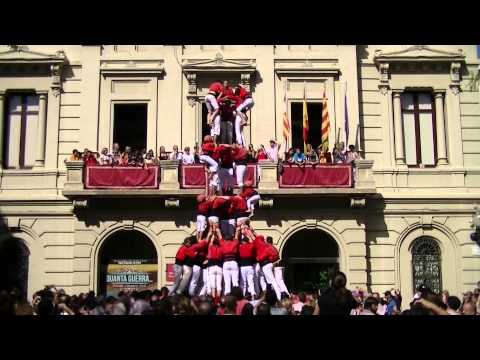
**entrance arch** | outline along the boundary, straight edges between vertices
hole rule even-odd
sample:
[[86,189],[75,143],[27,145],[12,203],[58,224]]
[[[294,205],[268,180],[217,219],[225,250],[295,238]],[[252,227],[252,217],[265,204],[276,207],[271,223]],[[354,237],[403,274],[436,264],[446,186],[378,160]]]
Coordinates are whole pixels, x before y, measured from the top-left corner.
[[0,275],[0,288],[9,291],[13,289],[18,289],[24,297],[28,295],[28,286],[29,264],[30,252],[23,240],[13,236],[10,236],[0,239]]
[[332,274],[340,269],[340,249],[335,239],[328,233],[319,229],[303,229],[296,232],[288,238],[282,250],[282,261],[285,267],[285,280],[288,288],[295,291],[313,291],[318,289],[322,289],[328,286],[328,281]]
[[150,238],[140,231],[132,230],[119,230],[108,236],[101,245],[98,252],[97,265],[97,290],[100,294],[117,295],[119,291],[139,291],[148,289],[152,290],[158,288],[158,255],[154,244]]

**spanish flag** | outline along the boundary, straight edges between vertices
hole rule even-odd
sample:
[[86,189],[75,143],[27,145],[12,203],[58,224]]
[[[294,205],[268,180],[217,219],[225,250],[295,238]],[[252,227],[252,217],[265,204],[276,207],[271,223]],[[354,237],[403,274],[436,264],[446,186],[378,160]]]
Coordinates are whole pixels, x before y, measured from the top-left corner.
[[304,88],[303,107],[303,135],[304,149],[304,153],[308,152],[307,151],[308,137],[309,130],[308,115],[307,106],[306,95],[305,82],[304,84]]
[[329,145],[329,136],[330,126],[327,101],[326,95],[326,91],[324,90],[322,105],[322,113],[321,134],[321,145],[322,149],[324,152],[328,151]]

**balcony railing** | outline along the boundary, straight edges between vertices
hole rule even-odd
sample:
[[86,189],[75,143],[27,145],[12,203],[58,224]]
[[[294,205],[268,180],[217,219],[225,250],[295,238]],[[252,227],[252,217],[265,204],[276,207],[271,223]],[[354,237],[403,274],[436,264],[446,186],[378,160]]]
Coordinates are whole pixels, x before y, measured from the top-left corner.
[[[181,166],[177,160],[160,161],[160,166],[146,169],[138,168],[98,166],[86,168],[82,161],[66,161],[67,177],[63,192],[65,196],[105,194],[153,194],[168,195],[195,194],[201,192],[205,185],[206,181],[202,166]],[[278,163],[267,160],[262,160],[255,164],[249,165],[246,177],[252,179],[259,192],[264,194],[323,193],[375,193],[375,184],[372,172],[373,160],[356,160],[353,168],[349,165],[311,165],[301,166],[285,164],[279,167]]]

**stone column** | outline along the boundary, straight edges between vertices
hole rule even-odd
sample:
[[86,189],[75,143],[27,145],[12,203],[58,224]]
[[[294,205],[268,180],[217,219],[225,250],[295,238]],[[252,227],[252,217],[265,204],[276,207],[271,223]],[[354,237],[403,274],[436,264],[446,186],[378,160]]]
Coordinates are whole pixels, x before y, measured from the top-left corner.
[[277,162],[275,162],[268,160],[261,160],[257,163],[260,168],[260,172],[261,174],[259,183],[258,188],[262,190],[272,190],[279,189],[279,185],[277,173],[278,173],[278,166]]
[[4,134],[3,130],[5,127],[5,115],[4,117],[5,111],[5,95],[4,93],[0,93],[0,170],[3,166],[3,156],[4,138]]
[[160,190],[173,190],[180,189],[179,176],[179,161],[175,160],[161,160],[160,163],[161,180],[159,186]]
[[444,107],[443,93],[439,92],[435,92],[435,113],[436,117],[437,149],[437,161],[438,165],[444,165],[448,164],[446,148],[445,133]]
[[403,142],[403,131],[401,101],[401,92],[393,92],[393,100],[394,118],[395,140],[395,159],[397,165],[404,165],[406,164],[405,160],[405,156]]
[[35,167],[43,167],[45,164],[45,153],[46,131],[46,123],[47,115],[46,108],[47,95],[43,93],[39,95],[39,114],[37,132],[37,141],[36,156]]

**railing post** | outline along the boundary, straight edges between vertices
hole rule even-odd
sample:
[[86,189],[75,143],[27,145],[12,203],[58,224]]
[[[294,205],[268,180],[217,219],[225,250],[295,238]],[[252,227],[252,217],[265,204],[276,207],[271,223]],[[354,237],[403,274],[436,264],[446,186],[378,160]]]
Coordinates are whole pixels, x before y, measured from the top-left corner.
[[66,181],[64,185],[64,190],[84,190],[84,179],[83,175],[84,163],[82,160],[75,160],[73,161],[66,161],[67,177]]
[[180,189],[179,176],[179,160],[161,160],[160,165],[161,179],[159,187],[160,190],[169,190]]
[[278,163],[270,160],[259,160],[258,165],[260,169],[260,180],[258,186],[259,190],[272,190],[279,189],[278,174]]
[[372,170],[374,162],[373,160],[366,160],[361,159],[353,161],[356,168],[356,172],[355,187],[360,189],[365,188],[371,189],[376,187],[374,178]]

